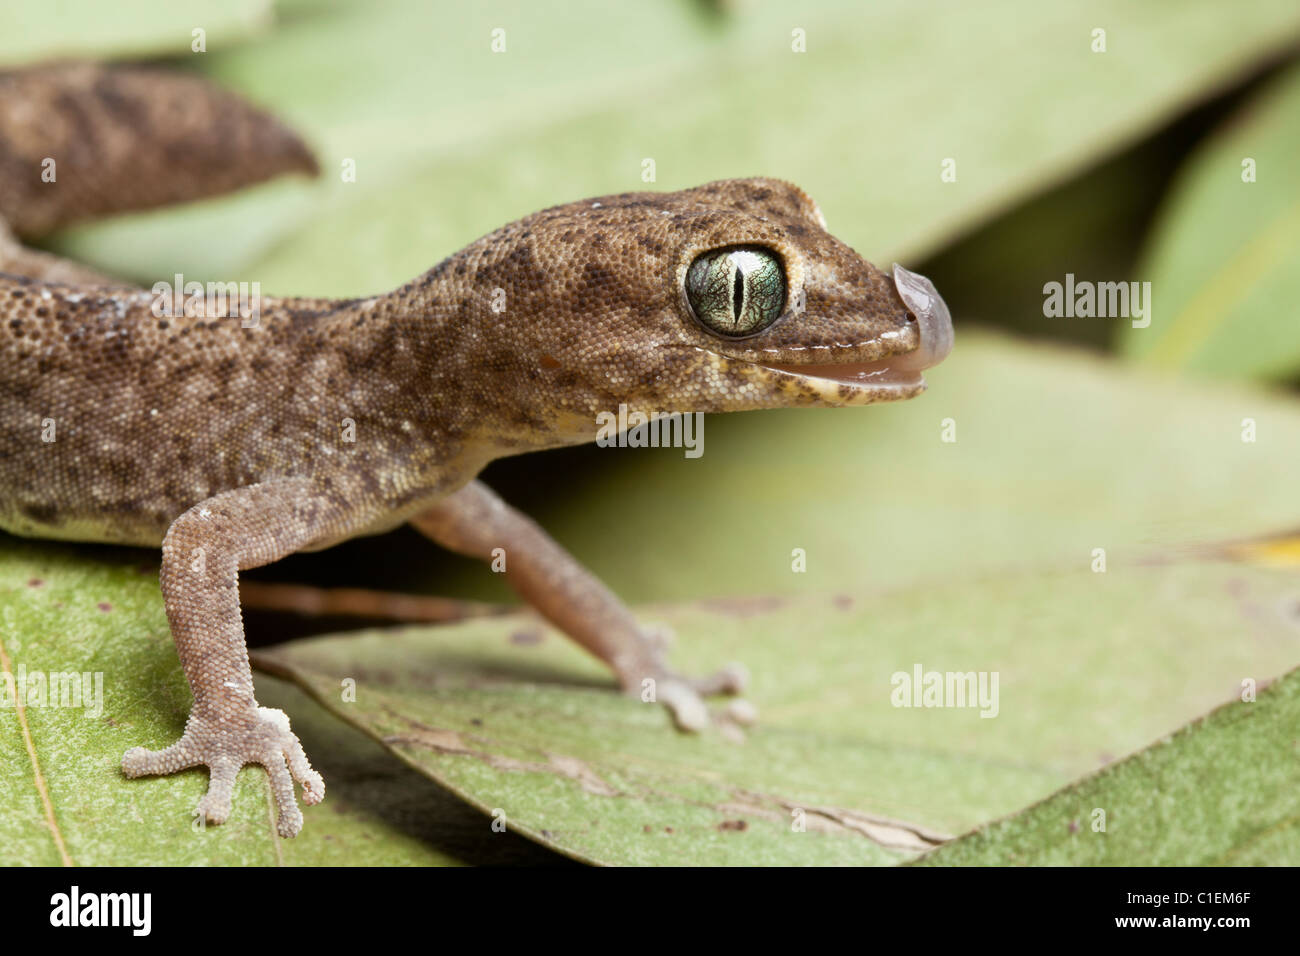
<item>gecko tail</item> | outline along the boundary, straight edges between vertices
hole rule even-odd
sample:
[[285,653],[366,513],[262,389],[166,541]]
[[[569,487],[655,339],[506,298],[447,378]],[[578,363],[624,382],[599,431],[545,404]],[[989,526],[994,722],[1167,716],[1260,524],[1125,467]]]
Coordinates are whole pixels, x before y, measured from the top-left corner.
[[[0,72],[0,216],[19,240],[35,240],[63,226],[118,213],[148,209],[223,194],[288,173],[317,175],[320,170],[310,149],[297,133],[263,109],[197,75],[155,68],[84,63],[60,63]],[[0,262],[0,269],[13,272],[24,264]],[[26,264],[31,268],[50,267],[38,257]]]

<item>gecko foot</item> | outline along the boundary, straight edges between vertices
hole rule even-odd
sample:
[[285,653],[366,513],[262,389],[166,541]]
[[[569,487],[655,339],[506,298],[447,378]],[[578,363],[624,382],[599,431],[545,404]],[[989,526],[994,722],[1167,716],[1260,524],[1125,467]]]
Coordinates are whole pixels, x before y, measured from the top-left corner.
[[259,706],[240,716],[204,717],[192,712],[181,739],[159,752],[136,747],[126,751],[121,765],[127,777],[168,774],[202,764],[210,768],[210,787],[195,809],[209,822],[220,825],[230,816],[233,786],[239,770],[248,763],[258,763],[267,770],[278,811],[277,832],[284,837],[293,837],[302,829],[303,817],[295,798],[294,781],[301,783],[304,803],[314,806],[324,798],[325,785],[321,775],[312,769],[298,738],[292,733],[287,715],[281,710]]
[[[667,707],[678,729],[687,732],[701,732],[713,721],[703,698],[720,694],[733,695],[740,693],[749,681],[748,670],[742,664],[732,663],[703,678],[689,678],[676,673],[662,663],[662,656],[671,642],[671,631],[662,625],[650,625],[642,629],[643,644],[653,662],[645,675],[628,673],[621,675],[622,685],[630,691],[662,704]],[[646,679],[653,680],[653,697],[645,697]],[[744,715],[753,711],[748,705],[738,701],[742,705],[737,712]]]

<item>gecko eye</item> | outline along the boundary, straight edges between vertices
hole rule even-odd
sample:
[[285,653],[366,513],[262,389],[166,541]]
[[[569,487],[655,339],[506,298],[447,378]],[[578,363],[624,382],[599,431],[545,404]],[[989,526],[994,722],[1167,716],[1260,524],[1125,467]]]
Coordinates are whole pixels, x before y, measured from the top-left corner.
[[748,336],[768,328],[783,312],[786,296],[786,283],[782,260],[771,250],[756,246],[734,246],[708,252],[695,259],[688,271],[686,279],[687,298],[697,318],[709,330],[724,336]]

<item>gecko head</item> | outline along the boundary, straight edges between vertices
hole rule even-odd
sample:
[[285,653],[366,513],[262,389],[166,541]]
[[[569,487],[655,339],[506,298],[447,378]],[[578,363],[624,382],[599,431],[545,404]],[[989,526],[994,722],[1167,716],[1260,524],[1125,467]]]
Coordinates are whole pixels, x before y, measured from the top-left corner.
[[[584,200],[538,212],[480,240],[455,264],[485,294],[473,297],[485,320],[469,332],[497,350],[490,364],[503,372],[497,379],[520,383],[499,397],[523,421],[536,413],[575,441],[591,416],[623,406],[649,412],[706,412],[809,405],[847,406],[910,398],[926,388],[921,373],[947,356],[953,337],[949,311],[929,280],[897,265],[885,274],[828,232],[820,209],[801,189],[777,179],[724,180],[673,193],[630,193]],[[505,295],[501,314],[486,314],[490,290]]]
[[[896,264],[888,275],[829,233],[817,204],[799,188],[777,179],[725,180],[673,193],[631,193],[581,201],[541,212],[507,228],[545,253],[546,272],[527,285],[546,298],[525,305],[526,315],[548,314],[550,322],[511,329],[514,336],[535,338],[533,345],[514,340],[536,357],[533,367],[540,381],[563,383],[554,396],[581,413],[620,405],[660,411],[723,411],[802,405],[857,405],[910,398],[926,388],[921,373],[947,356],[953,337],[949,311],[929,280]],[[525,260],[522,251],[498,237],[501,264]]]
[[855,405],[909,398],[926,389],[922,371],[939,363],[950,351],[954,336],[949,311],[929,279],[895,264],[890,275],[881,271],[829,233],[819,207],[797,187],[774,179],[731,180],[688,191],[706,197],[714,207],[684,232],[674,265],[681,348],[697,355],[697,376],[722,410],[792,405]]

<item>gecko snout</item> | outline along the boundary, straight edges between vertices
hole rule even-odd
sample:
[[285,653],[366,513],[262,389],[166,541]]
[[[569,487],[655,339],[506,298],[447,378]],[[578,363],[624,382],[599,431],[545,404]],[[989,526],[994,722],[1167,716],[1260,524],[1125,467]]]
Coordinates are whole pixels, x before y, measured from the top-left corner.
[[935,366],[947,356],[953,346],[954,334],[949,310],[930,280],[924,276],[910,271],[895,263],[893,267],[894,282],[899,295],[909,312],[918,322],[920,334],[920,345],[915,351],[890,359],[893,368],[919,371]]

